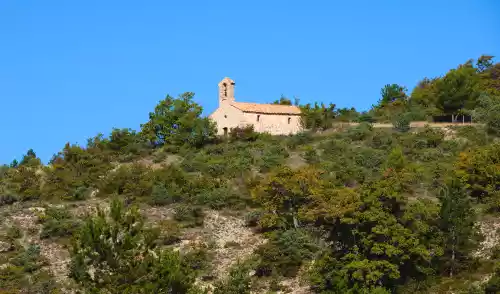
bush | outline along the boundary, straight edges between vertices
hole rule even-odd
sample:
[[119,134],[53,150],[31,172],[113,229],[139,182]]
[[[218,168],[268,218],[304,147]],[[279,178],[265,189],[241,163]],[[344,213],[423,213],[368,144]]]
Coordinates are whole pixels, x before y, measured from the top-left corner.
[[251,280],[249,274],[250,269],[246,266],[238,263],[230,269],[229,276],[225,279],[214,284],[215,288],[213,294],[247,294],[251,293],[251,286],[250,288]]
[[249,212],[245,217],[245,222],[246,226],[251,227],[257,227],[259,223],[259,222],[263,215],[263,212],[261,211],[251,211],[253,212]]
[[153,187],[151,195],[151,201],[153,205],[159,205],[157,206],[168,205],[177,202],[181,199],[181,192],[175,183],[172,183],[169,188],[162,184],[157,184]]
[[231,128],[229,135],[231,141],[250,141],[248,142],[256,141],[259,137],[259,133],[255,132],[254,129],[254,125],[249,125],[245,126],[240,126],[233,128]]
[[307,146],[305,149],[304,155],[304,159],[308,162],[306,163],[313,164],[318,163],[320,160],[320,158],[317,153],[316,149],[312,146]]
[[58,208],[50,207],[45,210],[45,215],[41,216],[39,220],[43,225],[41,234],[39,238],[44,238],[63,237],[70,236],[79,228],[80,222],[73,218],[71,214],[64,208]]
[[24,250],[10,260],[10,263],[16,266],[21,267],[23,271],[27,273],[31,273],[41,268],[44,263],[41,259],[40,252],[40,246],[31,244],[26,250]]
[[410,130],[410,126],[411,120],[408,114],[404,113],[397,116],[393,119],[393,125],[394,129],[400,132],[407,132]]
[[188,268],[194,272],[198,275],[203,275],[207,273],[211,270],[213,254],[208,249],[206,245],[201,245],[187,252],[183,257],[182,263],[184,267]]
[[92,189],[88,188],[90,187],[81,186],[77,188],[76,188],[73,194],[72,200],[84,200],[86,199],[90,196]]
[[256,252],[260,257],[260,262],[256,270],[256,275],[261,276],[271,276],[276,274],[288,277],[295,277],[298,271],[303,262],[307,260],[312,259],[315,253],[319,248],[318,246],[304,230],[298,229],[293,229],[282,232],[278,232],[272,235],[269,242],[259,247]]
[[347,131],[346,136],[353,141],[361,141],[367,138],[371,135],[373,131],[373,127],[371,124],[367,123],[360,123],[358,126],[350,128]]
[[310,143],[313,139],[312,134],[309,132],[302,132],[292,135],[291,135],[287,138],[286,143],[287,147],[291,149],[296,149],[298,146],[303,145]]
[[170,245],[178,242],[181,240],[180,235],[181,235],[181,231],[179,226],[175,221],[171,220],[165,220],[160,223],[160,224],[159,228],[161,233],[160,234],[159,241],[160,239],[160,244],[165,245]]
[[185,227],[194,227],[203,225],[204,218],[204,214],[201,208],[190,205],[181,204],[175,208],[174,215],[174,219],[177,221],[182,222]]
[[84,288],[85,292],[96,293],[177,293],[181,294],[188,293],[194,281],[195,277],[193,270],[185,266],[182,255],[171,250],[162,250],[156,248],[159,232],[145,227],[144,220],[137,207],[126,209],[121,201],[113,200],[108,214],[101,210],[95,215],[87,218],[72,242],[70,276]]
[[13,204],[14,203],[18,201],[19,201],[19,197],[17,195],[10,191],[6,190],[2,191],[0,186],[0,206]]
[[9,227],[7,231],[7,237],[9,240],[13,240],[18,239],[22,237],[22,232],[20,228],[18,226],[14,225],[10,227]]
[[222,186],[211,190],[206,190],[196,196],[196,200],[197,204],[202,205],[206,205],[213,209],[220,209],[226,207],[230,207],[236,209],[244,207],[244,202],[234,190],[230,187],[226,186]]

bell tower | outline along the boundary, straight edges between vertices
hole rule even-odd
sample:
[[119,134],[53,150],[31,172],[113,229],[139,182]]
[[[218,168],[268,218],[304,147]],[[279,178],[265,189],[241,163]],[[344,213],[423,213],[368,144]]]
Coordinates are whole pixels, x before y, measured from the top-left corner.
[[219,89],[219,104],[226,102],[231,102],[235,101],[234,92],[235,82],[226,76],[218,85]]

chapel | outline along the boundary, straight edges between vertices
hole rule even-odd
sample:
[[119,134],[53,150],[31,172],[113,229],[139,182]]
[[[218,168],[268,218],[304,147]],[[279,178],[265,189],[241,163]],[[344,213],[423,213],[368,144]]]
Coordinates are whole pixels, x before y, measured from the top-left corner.
[[301,123],[301,111],[299,107],[290,105],[266,104],[242,102],[236,102],[235,97],[235,82],[229,78],[225,77],[218,85],[219,91],[219,106],[209,117],[216,122],[219,135],[227,135],[231,128],[253,125],[256,132],[266,132],[275,135],[285,135],[298,133],[302,130]]

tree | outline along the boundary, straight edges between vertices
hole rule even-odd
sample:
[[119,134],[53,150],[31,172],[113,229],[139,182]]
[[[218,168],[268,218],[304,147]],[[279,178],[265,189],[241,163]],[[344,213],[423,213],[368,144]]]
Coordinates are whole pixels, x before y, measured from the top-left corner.
[[272,104],[285,105],[292,105],[292,101],[286,97],[282,95],[279,100],[275,100]]
[[444,114],[456,115],[462,110],[472,110],[476,105],[479,94],[478,88],[479,82],[479,76],[476,69],[472,66],[472,61],[469,61],[455,69],[450,70],[443,78],[436,80],[436,92],[437,98],[436,103],[437,108],[441,110]]
[[328,107],[323,104],[324,103],[318,104],[316,101],[312,107],[311,104],[307,104],[300,107],[302,114],[301,123],[305,129],[309,129],[313,131],[320,129],[328,129],[332,127],[333,121],[337,114],[336,115],[335,109],[336,105],[331,103],[330,103]]
[[156,106],[154,112],[149,113],[149,121],[141,126],[141,135],[155,146],[161,146],[167,144],[179,146],[186,144],[196,147],[201,146],[214,140],[215,139],[216,129],[215,123],[206,117],[202,119],[202,107],[193,101],[194,92],[186,92],[175,99],[169,95]]
[[92,147],[85,149],[77,145],[66,143],[62,151],[51,159],[49,166],[44,167],[45,177],[45,184],[42,188],[42,193],[45,198],[51,198],[71,200],[81,200],[81,197],[87,195],[90,187],[94,186],[111,167],[110,161],[104,152],[98,147]]
[[488,55],[483,55],[479,57],[476,63],[476,66],[479,72],[481,73],[486,71],[487,70],[491,69],[494,64],[493,60],[494,56]]
[[451,278],[460,267],[461,263],[467,260],[470,253],[477,243],[478,233],[474,226],[475,218],[475,214],[472,208],[469,197],[463,185],[456,179],[451,179],[441,191],[440,200],[441,204],[440,217],[440,227],[444,234],[443,243],[444,250],[443,261],[444,269],[448,271]]
[[479,202],[490,202],[491,210],[500,210],[500,204],[500,144],[499,142],[481,147],[473,148],[464,152],[460,153],[455,169],[456,175],[465,185],[471,196]]
[[88,217],[74,239],[71,254],[71,271],[70,276],[92,293],[187,293],[194,281],[193,271],[183,263],[181,255],[169,249],[161,250],[156,247],[157,231],[145,227],[143,218],[135,206],[126,210],[121,202],[114,200],[111,204],[108,215],[102,210],[97,211],[97,215]]
[[311,224],[319,225],[325,232],[328,244],[332,244],[313,266],[311,280],[313,287],[317,293],[377,293],[389,293],[391,289],[409,279],[424,280],[432,273],[432,257],[440,254],[439,238],[435,224],[437,212],[436,206],[429,202],[425,203],[418,201],[409,204],[405,196],[408,191],[404,182],[405,167],[401,165],[401,159],[387,165],[393,168],[384,173],[383,177],[368,183],[359,189],[361,195],[351,190],[341,190],[342,194],[332,195],[329,204],[311,202],[308,217]]
[[407,97],[406,92],[407,91],[406,87],[398,85],[399,84],[386,84],[381,90],[381,98],[379,101],[379,106],[383,106],[387,105],[396,101],[406,101]]
[[262,227],[292,227],[296,228],[300,226],[298,215],[300,209],[311,194],[315,193],[319,183],[320,171],[310,167],[306,167],[295,171],[287,167],[282,167],[267,177],[253,192],[253,196],[256,202],[260,203],[268,213],[261,220]]
[[477,120],[485,124],[485,126],[488,132],[494,135],[500,136],[500,96],[491,96],[486,94],[482,94],[479,99],[479,106],[475,110],[474,115]]
[[15,168],[18,167],[19,163],[15,158],[11,163],[10,166],[11,168]]

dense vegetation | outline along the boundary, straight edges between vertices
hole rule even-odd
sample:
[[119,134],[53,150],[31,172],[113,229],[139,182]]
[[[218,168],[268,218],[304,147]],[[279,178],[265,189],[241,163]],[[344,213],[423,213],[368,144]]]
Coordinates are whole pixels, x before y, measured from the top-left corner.
[[[39,232],[24,231],[7,221],[0,237],[0,293],[65,293],[69,287],[87,293],[205,293],[204,281],[213,286],[213,293],[243,293],[286,290],[283,281],[301,277],[310,293],[446,293],[497,293],[500,288],[500,247],[484,245],[484,226],[498,219],[500,204],[500,66],[491,56],[482,56],[475,62],[469,61],[439,78],[425,79],[409,94],[404,86],[394,84],[383,87],[379,102],[368,112],[360,113],[353,109],[339,109],[319,103],[301,105],[305,132],[287,137],[255,133],[251,126],[232,129],[227,138],[216,137],[214,122],[201,116],[202,108],[193,101],[193,93],[186,93],[177,98],[168,96],[158,104],[141,130],[115,129],[106,137],[100,134],[88,140],[86,146],[68,144],[45,166],[31,149],[21,161],[0,167],[0,205],[4,208],[42,207],[38,216]],[[202,243],[188,250],[180,250],[182,235],[202,226],[211,210],[243,218],[254,234],[267,240],[237,262],[222,276],[213,275],[214,244]],[[63,286],[48,268],[33,235],[45,242],[54,242],[68,249],[70,260],[67,278],[73,283]],[[427,120],[438,115],[471,116],[483,124],[446,128],[410,128],[410,121]],[[97,200],[106,204],[77,217],[68,208]],[[154,222],[141,212],[148,208],[168,208],[172,215]],[[394,128],[374,128],[373,122],[392,122]],[[233,242],[225,244],[226,250],[246,245]],[[289,99],[282,97],[274,103],[292,105]],[[361,122],[355,126],[346,127],[337,122]],[[334,129],[331,133],[316,131]]]

